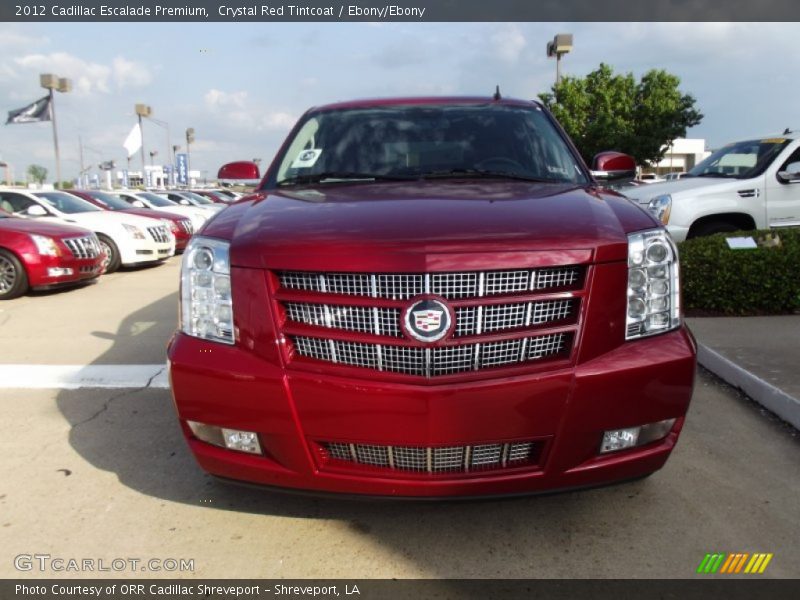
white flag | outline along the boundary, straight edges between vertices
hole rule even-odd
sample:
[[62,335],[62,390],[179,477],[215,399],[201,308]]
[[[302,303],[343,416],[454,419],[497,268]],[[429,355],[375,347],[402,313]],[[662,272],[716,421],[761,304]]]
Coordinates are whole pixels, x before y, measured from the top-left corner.
[[123,144],[124,148],[127,150],[129,158],[141,148],[142,144],[142,137],[140,128],[138,123],[133,126],[133,127]]

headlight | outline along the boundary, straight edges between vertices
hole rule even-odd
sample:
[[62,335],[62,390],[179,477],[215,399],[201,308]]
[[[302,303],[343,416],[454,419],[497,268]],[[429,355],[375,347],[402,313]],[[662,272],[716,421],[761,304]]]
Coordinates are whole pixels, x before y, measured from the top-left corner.
[[233,307],[231,293],[229,243],[216,239],[201,237],[193,237],[190,241],[183,257],[181,272],[181,331],[192,336],[234,345],[233,318]]
[[30,236],[37,248],[40,255],[53,256],[59,256],[61,253],[53,238],[35,234],[31,234]]
[[634,339],[676,329],[680,324],[680,307],[679,266],[677,250],[668,233],[662,229],[658,229],[628,235],[628,276],[627,299],[626,340]]
[[143,231],[139,227],[127,224],[123,224],[124,229],[128,232],[128,234],[135,239],[142,239],[142,240],[146,239]]
[[651,199],[648,205],[648,208],[653,215],[664,225],[668,224],[670,216],[672,199],[670,194],[664,194]]
[[179,230],[176,222],[168,219],[162,219],[162,222],[165,227],[174,234],[178,232]]

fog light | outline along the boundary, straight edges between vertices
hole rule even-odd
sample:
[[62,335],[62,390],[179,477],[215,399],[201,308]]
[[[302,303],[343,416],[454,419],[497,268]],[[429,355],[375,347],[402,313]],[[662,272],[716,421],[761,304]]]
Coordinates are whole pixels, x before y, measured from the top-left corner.
[[48,276],[53,277],[59,277],[68,276],[73,274],[73,268],[48,268]]
[[218,446],[233,450],[254,454],[262,454],[257,434],[252,432],[223,428],[192,421],[186,421],[192,432],[199,440]]
[[602,443],[600,449],[601,454],[622,450],[644,445],[664,438],[671,430],[675,422],[673,418],[637,427],[615,430],[611,430],[604,432]]

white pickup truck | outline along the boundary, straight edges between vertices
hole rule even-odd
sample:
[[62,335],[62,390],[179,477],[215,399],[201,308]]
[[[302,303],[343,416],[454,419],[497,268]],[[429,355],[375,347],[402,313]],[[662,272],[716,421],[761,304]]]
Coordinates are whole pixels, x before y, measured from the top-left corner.
[[701,162],[680,179],[622,190],[626,196],[649,209],[667,228],[675,241],[721,232],[795,226],[800,226],[800,134],[786,132],[778,136],[749,139],[724,146]]

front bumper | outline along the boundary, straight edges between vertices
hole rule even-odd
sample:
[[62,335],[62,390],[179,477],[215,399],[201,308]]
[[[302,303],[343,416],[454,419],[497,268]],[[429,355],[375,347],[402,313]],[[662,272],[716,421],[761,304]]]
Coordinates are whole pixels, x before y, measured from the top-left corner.
[[136,239],[132,239],[123,245],[119,246],[121,261],[123,265],[127,266],[166,260],[175,254],[175,239],[172,235],[172,241],[165,243],[158,242],[148,239],[142,240]]
[[[191,450],[202,467],[216,476],[264,485],[323,492],[404,497],[439,497],[525,494],[607,484],[644,476],[662,467],[677,441],[692,394],[696,349],[689,330],[681,330],[632,342],[576,366],[543,373],[459,384],[419,386],[348,378],[283,369],[238,346],[223,346],[177,333],[169,346],[170,376],[177,411]],[[463,473],[414,473],[326,460],[319,443],[328,442],[409,447],[440,447],[494,443],[508,444],[532,439],[538,448],[535,461],[521,467]],[[673,418],[677,421],[666,438],[638,448],[600,456],[598,452],[603,432]],[[186,420],[258,433],[265,456],[244,454],[210,445],[192,436]]]
[[[78,284],[85,281],[95,279],[103,273],[103,262],[100,258],[80,259],[65,255],[55,257],[36,254],[25,255],[25,266],[28,276],[30,286],[35,289],[45,289]],[[69,270],[72,272],[53,275],[51,269]]]

